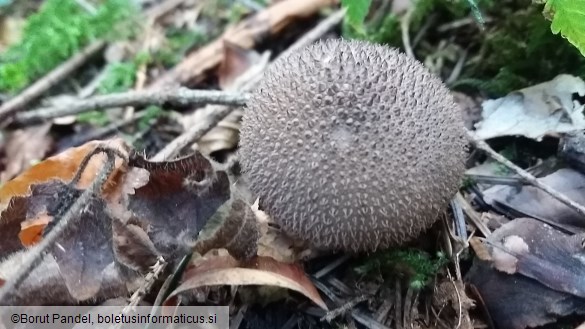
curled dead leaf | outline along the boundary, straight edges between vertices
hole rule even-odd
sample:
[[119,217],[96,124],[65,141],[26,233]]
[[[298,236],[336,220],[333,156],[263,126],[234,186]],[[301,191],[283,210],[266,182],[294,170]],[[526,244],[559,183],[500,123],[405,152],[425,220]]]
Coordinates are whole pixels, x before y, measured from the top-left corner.
[[240,262],[228,255],[221,256],[212,257],[200,262],[186,271],[183,277],[183,281],[179,287],[169,295],[168,300],[172,300],[176,296],[184,292],[208,286],[227,285],[246,285],[275,286],[296,291],[313,301],[317,305],[327,311],[327,306],[321,298],[317,290],[299,265],[279,262],[269,257],[257,257],[247,262]]
[[212,249],[221,248],[227,249],[230,254],[239,260],[247,260],[257,255],[259,232],[254,214],[250,206],[241,200],[233,198],[221,208],[228,208],[223,211],[216,212],[216,220],[210,220],[208,225],[213,224],[212,232],[206,237],[200,236],[194,249],[201,254],[205,254]]

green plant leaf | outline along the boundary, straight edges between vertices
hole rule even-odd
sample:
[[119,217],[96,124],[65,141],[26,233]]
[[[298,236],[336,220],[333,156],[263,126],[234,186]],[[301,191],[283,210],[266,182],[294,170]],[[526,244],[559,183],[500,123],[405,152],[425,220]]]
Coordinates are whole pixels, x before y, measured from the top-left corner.
[[545,17],[552,19],[551,29],[554,34],[560,34],[580,50],[580,51],[585,57],[585,0],[548,0],[545,6],[544,11]]
[[346,16],[350,24],[357,27],[362,25],[369,10],[371,4],[371,0],[342,0],[342,6],[347,9]]

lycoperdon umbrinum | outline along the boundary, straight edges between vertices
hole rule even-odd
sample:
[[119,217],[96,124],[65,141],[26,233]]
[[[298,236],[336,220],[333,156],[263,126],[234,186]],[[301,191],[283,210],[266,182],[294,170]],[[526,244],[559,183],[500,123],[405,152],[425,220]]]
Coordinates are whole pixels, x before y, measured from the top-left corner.
[[327,250],[368,251],[400,244],[417,236],[436,221],[456,192],[464,173],[466,138],[459,108],[445,85],[419,62],[389,47],[364,42],[333,39],[316,43],[277,61],[269,68],[248,102],[241,127],[240,156],[243,171],[249,178],[251,191],[259,197],[261,206],[292,236],[308,241],[314,247]]

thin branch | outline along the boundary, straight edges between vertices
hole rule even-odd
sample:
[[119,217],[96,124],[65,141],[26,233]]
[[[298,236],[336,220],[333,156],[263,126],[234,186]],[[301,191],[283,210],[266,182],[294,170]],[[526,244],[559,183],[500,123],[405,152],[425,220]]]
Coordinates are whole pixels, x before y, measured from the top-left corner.
[[[66,78],[91,58],[103,49],[108,43],[104,40],[97,40],[89,45],[27,88],[17,95],[0,106],[0,126],[5,126],[9,123],[12,115],[40,96],[52,87]],[[161,4],[148,10],[146,13],[148,20],[153,21],[157,19],[182,3],[186,0],[167,0]]]
[[92,43],[78,53],[24,90],[19,94],[6,102],[0,106],[0,125],[5,125],[13,114],[40,96],[46,91],[64,79],[86,62],[90,58],[95,55],[105,47],[106,41],[100,40]]
[[217,125],[222,120],[230,114],[233,110],[233,108],[224,106],[218,106],[216,110],[199,122],[172,141],[151,159],[153,161],[161,161],[175,157],[186,147],[198,140]]
[[413,13],[414,13],[414,5],[412,8],[408,9],[408,10],[402,18],[401,21],[402,39],[404,47],[405,52],[409,57],[414,58],[415,58],[413,50],[411,45],[410,38],[410,33],[409,29]]
[[[233,107],[223,107],[219,106],[214,111],[201,122],[185,132],[172,141],[151,160],[156,161],[161,161],[178,155],[181,150],[200,139],[233,111]],[[277,59],[284,57],[316,41],[326,33],[341,22],[346,11],[343,9],[335,12],[321,22],[279,55]],[[245,81],[241,84],[240,91],[250,91],[261,79],[264,68],[263,69],[253,73],[249,78],[243,77]]]
[[156,280],[166,267],[167,263],[163,257],[159,256],[156,263],[151,267],[151,271],[147,274],[142,285],[135,291],[131,297],[129,302],[122,312],[125,313],[129,313],[133,307],[138,305],[142,299],[150,290],[156,281]]
[[585,216],[585,207],[573,201],[563,194],[538,180],[538,179],[526,171],[516,165],[495,151],[485,142],[481,140],[476,140],[468,130],[467,134],[470,141],[478,148],[486,152],[491,157],[512,170],[523,179],[532,185],[543,190],[554,198],[578,212],[581,215]]
[[319,321],[325,321],[329,323],[336,318],[347,313],[355,308],[355,306],[362,302],[367,301],[370,297],[364,294],[350,300],[337,308],[330,311],[324,316]]
[[131,106],[162,105],[166,103],[173,103],[179,105],[206,104],[216,104],[240,106],[244,105],[249,96],[245,94],[221,91],[205,90],[193,90],[185,88],[176,88],[157,91],[149,90],[134,91],[104,95],[97,96],[72,102],[68,102],[58,106],[38,109],[34,111],[19,113],[15,118],[16,123],[25,124],[37,123],[64,116],[77,114],[93,110],[100,109]]

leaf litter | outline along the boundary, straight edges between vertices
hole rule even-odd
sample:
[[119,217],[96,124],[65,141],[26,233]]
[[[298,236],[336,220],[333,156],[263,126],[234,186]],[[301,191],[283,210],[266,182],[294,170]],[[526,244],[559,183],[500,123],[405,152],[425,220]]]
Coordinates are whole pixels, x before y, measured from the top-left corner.
[[[125,298],[147,284],[145,278],[163,258],[169,265],[161,279],[176,277],[177,281],[153,293],[163,305],[225,303],[245,314],[241,328],[255,328],[252,320],[261,316],[246,304],[274,300],[292,324],[305,316],[313,317],[312,327],[328,327],[342,323],[370,328],[432,327],[465,328],[496,325],[503,328],[525,328],[553,323],[583,313],[583,234],[585,227],[581,213],[540,189],[510,173],[502,179],[501,163],[483,159],[476,150],[472,153],[469,185],[462,187],[464,222],[456,225],[447,214],[444,228],[434,228],[413,245],[426,252],[445,251],[452,263],[439,269],[427,287],[415,290],[410,280],[417,275],[413,269],[436,264],[392,264],[395,273],[389,276],[383,267],[362,277],[351,269],[376,257],[342,256],[338,258],[311,250],[286,235],[251,199],[244,178],[230,159],[237,146],[242,109],[235,109],[177,154],[192,154],[175,159],[155,162],[147,159],[180,133],[162,120],[150,120],[146,131],[115,127],[107,136],[129,133],[132,138],[96,140],[51,155],[57,125],[15,129],[4,146],[5,161],[0,192],[0,288],[12,279],[16,269],[64,216],[74,200],[87,190],[107,160],[103,153],[87,157],[96,148],[115,149],[118,155],[112,171],[98,193],[89,198],[75,225],[67,228],[16,291],[1,303],[41,304],[128,303]],[[128,87],[158,89],[177,84],[239,91],[245,75],[264,70],[272,51],[286,48],[286,41],[275,41],[267,52],[261,41],[310,20],[317,11],[331,8],[332,1],[286,1],[271,3],[263,10],[246,10],[244,16],[223,12],[218,17],[238,17],[231,23],[212,18],[203,28],[199,21],[206,21],[205,5],[186,3],[154,22],[152,39],[142,35],[138,40],[154,43],[143,65],[143,82]],[[513,91],[503,98],[488,99],[485,94],[459,93],[457,98],[464,112],[465,123],[475,137],[499,148],[510,140],[532,139],[544,145],[559,138],[563,144],[557,156],[572,161],[537,175],[536,179],[582,205],[583,162],[579,150],[579,133],[584,130],[583,105],[585,84],[579,74],[569,75],[559,71],[556,78]],[[445,80],[457,79],[456,69],[448,67],[459,55],[434,42],[436,35],[414,21],[413,52]],[[385,32],[392,30],[393,21],[367,12],[367,8],[387,8],[417,17],[421,5],[410,1],[373,1],[358,2],[350,23],[363,33],[360,20],[378,21]],[[206,123],[219,107],[163,106],[168,121],[180,122],[184,131]],[[550,10],[567,4],[548,0],[547,7],[554,29],[582,49],[569,22],[576,17],[574,11]],[[109,45],[106,60],[126,64],[140,56],[141,42],[120,42]],[[169,37],[163,30],[171,25],[191,41],[176,48],[183,58],[155,58]],[[79,78],[86,86],[79,92],[60,86],[67,95],[47,95],[58,105],[66,96],[69,102],[95,93],[100,67],[92,67],[93,84],[85,76]],[[78,115],[61,121],[59,129],[72,129],[74,137],[82,130]],[[460,36],[469,16],[441,27]],[[116,108],[97,120],[114,121],[128,113]],[[216,40],[193,36],[202,31]],[[468,229],[463,239],[454,228]],[[175,265],[191,256],[184,269]],[[516,159],[533,164],[541,159]],[[314,317],[332,320],[315,322]],[[555,157],[558,150],[546,150]],[[135,150],[146,150],[148,157]],[[432,27],[435,21],[422,22]]]

